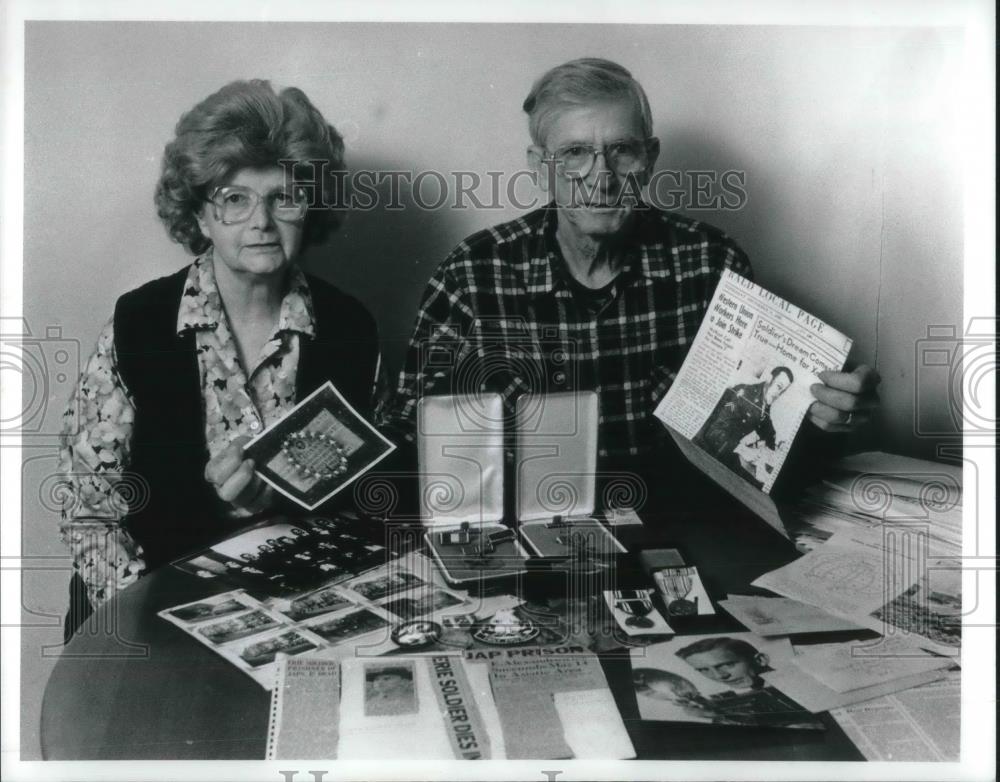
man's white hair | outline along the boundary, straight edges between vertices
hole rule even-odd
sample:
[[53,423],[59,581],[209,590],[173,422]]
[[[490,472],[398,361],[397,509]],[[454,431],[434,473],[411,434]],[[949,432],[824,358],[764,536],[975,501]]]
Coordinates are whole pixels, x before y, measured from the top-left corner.
[[544,146],[545,136],[553,115],[561,109],[607,101],[624,100],[632,101],[641,116],[644,135],[649,138],[653,135],[652,118],[648,99],[644,90],[627,69],[616,63],[601,58],[580,58],[552,68],[540,77],[534,84],[522,107],[529,117],[529,131],[534,144]]

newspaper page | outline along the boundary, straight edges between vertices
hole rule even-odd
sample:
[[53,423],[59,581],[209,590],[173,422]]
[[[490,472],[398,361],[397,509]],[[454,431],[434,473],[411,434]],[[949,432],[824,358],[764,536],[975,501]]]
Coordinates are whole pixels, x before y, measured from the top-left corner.
[[491,734],[500,732],[487,680],[472,680],[469,667],[458,654],[410,658],[288,658],[280,663],[271,707],[267,759],[346,759],[425,758],[474,760],[504,757],[492,745]]
[[816,607],[787,598],[772,598],[756,596],[731,595],[725,600],[720,601],[719,605],[754,633],[764,637],[811,633],[827,633],[861,629],[858,624],[826,612]]
[[341,662],[340,738],[337,757],[343,759],[405,760],[414,758],[447,760],[456,759],[475,760],[502,757],[494,749],[491,739],[491,718],[480,709],[492,698],[482,679],[474,680],[469,674],[462,656],[344,658]]
[[764,680],[770,685],[785,693],[810,712],[819,713],[853,705],[927,684],[948,676],[946,669],[939,669],[909,674],[877,684],[839,692],[827,686],[795,665],[782,669],[763,674]]
[[847,735],[869,761],[933,761],[956,762],[960,761],[960,726],[961,710],[960,673],[956,672],[941,680],[887,696],[831,711],[832,715]]
[[581,759],[627,759],[635,757],[635,751],[620,715],[597,656],[577,647],[574,651],[563,646],[530,649],[498,649],[488,654],[489,679],[502,730],[508,759],[572,758]]
[[817,607],[884,635],[904,638],[921,647],[949,657],[957,656],[961,646],[961,566],[957,559],[928,557],[927,536],[921,527],[902,528],[886,524],[877,527],[848,529],[836,533],[820,546],[783,567],[761,576],[751,584]]
[[337,660],[318,658],[285,658],[279,662],[275,687],[272,693],[271,710],[268,733],[267,759],[335,758],[339,735],[340,664]]
[[752,586],[764,588],[783,596],[798,600],[854,621],[867,616],[912,586],[919,577],[919,560],[915,553],[905,547],[888,549],[882,529],[858,529],[835,534],[824,545],[780,568],[763,575],[752,582]]
[[841,643],[806,645],[796,648],[795,664],[799,669],[830,689],[842,693],[883,684],[902,678],[953,667],[953,662],[948,658],[926,652],[913,644],[907,639],[896,636],[888,636],[867,641],[853,641]]
[[853,341],[824,322],[735,273],[726,270],[722,276],[691,349],[672,386],[654,412],[673,431],[685,437],[748,484],[768,494],[776,479],[797,431],[813,399],[810,389],[822,371],[842,369]]

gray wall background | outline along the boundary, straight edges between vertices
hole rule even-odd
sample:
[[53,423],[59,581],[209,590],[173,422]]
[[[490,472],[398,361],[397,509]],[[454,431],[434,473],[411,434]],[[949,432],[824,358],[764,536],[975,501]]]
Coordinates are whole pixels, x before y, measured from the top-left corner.
[[[609,57],[626,65],[647,88],[662,149],[659,167],[677,170],[745,170],[749,199],[741,211],[681,210],[727,230],[747,251],[761,283],[855,337],[852,361],[875,364],[883,376],[884,407],[870,434],[881,449],[930,458],[938,441],[914,431],[918,412],[924,431],[949,428],[947,385],[918,365],[918,348],[930,325],[962,329],[963,215],[957,113],[962,50],[960,33],[949,29],[557,25],[32,22],[27,25],[25,87],[24,312],[34,335],[59,326],[62,339],[78,340],[83,361],[120,293],[189,262],[181,248],[170,242],[154,214],[152,196],[163,150],[181,113],[231,79],[262,77],[280,86],[299,86],[346,137],[351,169],[515,172],[523,167],[528,135],[520,105],[534,78],[550,66],[584,55]],[[404,187],[404,209],[355,212],[327,245],[309,252],[305,266],[360,298],[379,319],[389,370],[398,370],[422,288],[437,263],[468,233],[519,214],[510,203],[492,210],[418,210]],[[53,660],[42,649],[60,638],[54,622],[65,608],[64,573],[38,570],[24,574],[25,630],[22,637],[22,750],[26,759],[38,753],[37,721],[42,689]],[[67,566],[47,492],[56,462],[50,439],[25,448],[22,479],[24,555]],[[69,385],[53,381],[45,394],[51,412],[64,404]]]

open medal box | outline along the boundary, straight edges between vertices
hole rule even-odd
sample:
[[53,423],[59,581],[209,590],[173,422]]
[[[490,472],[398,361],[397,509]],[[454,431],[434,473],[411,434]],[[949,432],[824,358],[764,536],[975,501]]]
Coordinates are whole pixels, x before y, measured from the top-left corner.
[[[569,392],[545,395],[522,395],[515,404],[514,420],[507,427],[500,395],[423,397],[418,404],[418,457],[420,473],[421,512],[429,549],[449,584],[456,586],[511,576],[548,564],[585,563],[590,565],[606,563],[625,549],[595,516],[598,418],[597,395],[593,392]],[[506,454],[513,443],[513,458],[508,465]]]

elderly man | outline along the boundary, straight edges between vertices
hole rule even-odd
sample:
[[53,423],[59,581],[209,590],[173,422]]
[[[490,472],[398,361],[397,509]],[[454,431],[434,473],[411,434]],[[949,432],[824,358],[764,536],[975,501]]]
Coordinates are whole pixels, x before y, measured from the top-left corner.
[[[604,467],[650,453],[664,437],[664,429],[651,413],[676,376],[724,268],[750,277],[752,269],[744,252],[718,228],[647,206],[639,197],[659,154],[646,94],[627,70],[610,61],[587,58],[550,69],[535,84],[524,103],[532,141],[527,158],[552,200],[547,206],[469,237],[438,268],[426,289],[394,400],[382,408],[383,423],[413,440],[416,402],[422,395],[499,392],[509,408],[519,394],[591,389],[599,393],[599,453]],[[864,421],[874,404],[875,372],[863,366],[852,373],[825,373],[809,415],[820,429],[846,432]]]

